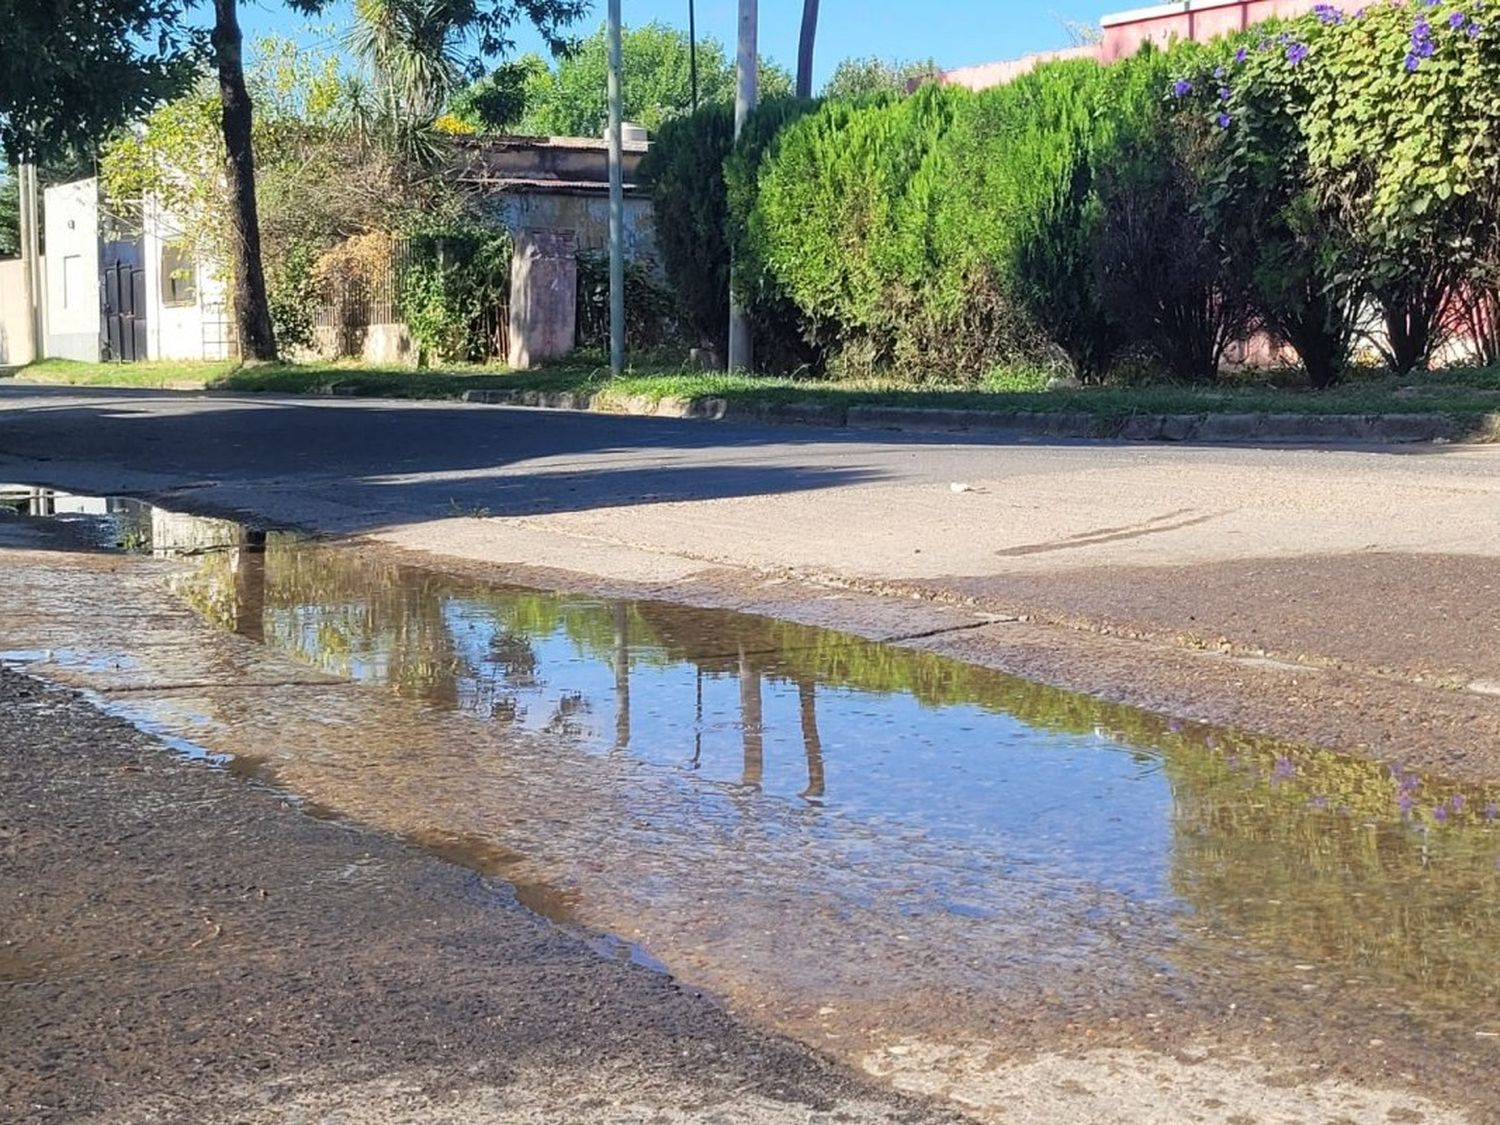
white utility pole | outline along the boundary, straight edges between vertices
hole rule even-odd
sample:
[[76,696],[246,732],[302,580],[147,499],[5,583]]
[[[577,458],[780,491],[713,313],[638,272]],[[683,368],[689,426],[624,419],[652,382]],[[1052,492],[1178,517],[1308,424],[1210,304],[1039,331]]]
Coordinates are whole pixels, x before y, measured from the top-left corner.
[[608,50],[608,72],[607,85],[608,107],[609,224],[610,345],[611,376],[618,377],[623,374],[625,343],[623,162],[622,117],[622,53],[621,0],[608,0],[607,28]]
[[[758,102],[758,0],[739,0],[737,55],[737,81],[735,105],[735,136],[737,140],[746,119]],[[728,367],[729,371],[749,371],[753,366],[752,344],[749,320],[731,289],[729,322]]]
[[19,228],[20,250],[23,266],[23,289],[31,359],[35,361],[42,359],[44,350],[40,320],[41,300],[40,289],[44,282],[41,276],[39,257],[40,249],[40,237],[37,225],[39,211],[38,207],[36,169],[34,164],[20,164],[16,172],[19,201]]

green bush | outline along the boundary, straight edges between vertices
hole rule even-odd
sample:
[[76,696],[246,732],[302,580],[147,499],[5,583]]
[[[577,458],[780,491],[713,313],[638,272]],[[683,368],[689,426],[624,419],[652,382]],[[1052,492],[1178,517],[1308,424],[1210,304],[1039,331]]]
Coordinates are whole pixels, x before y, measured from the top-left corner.
[[319,250],[314,244],[297,239],[268,271],[268,305],[276,339],[280,347],[287,349],[311,348],[315,342],[315,321],[320,299],[315,273]]
[[483,361],[497,356],[500,318],[509,301],[512,243],[508,230],[472,219],[462,219],[432,227],[421,227],[408,231],[409,257],[397,280],[397,301],[401,315],[419,349],[422,360]]
[[1190,131],[1175,127],[1165,96],[1173,69],[1188,48],[1179,49],[1175,58],[1149,47],[1108,71],[1103,103],[1110,108],[1096,145],[1095,164],[1100,217],[1095,240],[1095,277],[1103,312],[1130,343],[1153,358],[1174,378],[1185,381],[1216,380],[1226,348],[1249,335],[1254,319],[1248,286],[1236,270],[1226,267],[1197,209],[1205,170],[1204,154]]
[[[721,104],[707,105],[694,114],[665,123],[642,165],[642,176],[651,181],[658,242],[668,280],[675,291],[686,334],[726,355],[732,245],[748,250],[743,234],[744,217],[753,205],[759,160],[784,126],[815,107],[817,103],[777,97],[762,103],[748,118],[736,145],[731,107]],[[803,344],[796,311],[774,290],[751,285],[743,295],[750,315],[759,369],[774,371],[808,366],[814,358]],[[745,277],[754,275],[754,266],[746,266]]]
[[[644,264],[627,261],[624,268],[625,342],[627,350],[634,352],[658,349],[672,341],[677,332],[677,312],[675,296],[670,288],[657,279]],[[609,263],[607,252],[585,251],[577,254],[576,345],[584,349],[607,350],[610,342]]]
[[657,243],[668,279],[677,295],[686,332],[698,343],[722,349],[727,336],[730,256],[726,230],[726,198],[724,164],[733,146],[733,106],[715,103],[663,125],[642,164],[641,174],[652,186]]

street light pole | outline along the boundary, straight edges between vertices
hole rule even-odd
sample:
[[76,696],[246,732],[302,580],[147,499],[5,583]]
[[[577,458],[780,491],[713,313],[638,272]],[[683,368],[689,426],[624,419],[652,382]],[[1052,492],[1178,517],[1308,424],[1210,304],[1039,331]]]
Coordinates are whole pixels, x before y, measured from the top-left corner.
[[613,378],[623,374],[625,342],[624,259],[623,237],[624,233],[622,112],[622,55],[621,0],[608,0],[607,30],[608,46],[608,73],[607,84],[608,106],[609,226],[610,346],[610,369]]
[[[758,0],[739,0],[739,12],[737,50],[737,80],[735,106],[735,138],[739,136],[746,120],[758,102]],[[730,371],[749,371],[753,363],[750,323],[731,287],[730,302],[728,352],[728,367]]]

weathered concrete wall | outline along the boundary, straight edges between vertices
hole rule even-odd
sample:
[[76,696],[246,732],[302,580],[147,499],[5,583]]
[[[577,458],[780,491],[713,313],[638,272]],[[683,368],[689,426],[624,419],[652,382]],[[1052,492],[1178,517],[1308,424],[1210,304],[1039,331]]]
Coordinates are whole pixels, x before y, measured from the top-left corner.
[[366,363],[390,366],[415,366],[420,355],[405,323],[377,323],[368,325],[347,327],[320,325],[314,329],[314,345],[311,351],[312,357],[324,359],[358,358]]
[[[1175,39],[1201,41],[1243,30],[1257,23],[1276,17],[1288,18],[1310,11],[1319,0],[1185,0],[1181,2],[1138,9],[1107,16],[1102,21],[1103,38],[1098,48],[1098,57],[1107,62],[1130,56],[1148,41],[1164,46]],[[1346,0],[1332,0],[1331,6],[1351,10],[1359,5]]]
[[[512,189],[493,197],[486,210],[514,234],[529,229],[570,230],[574,232],[578,250],[584,252],[604,252],[608,245],[608,196],[597,193]],[[659,275],[661,268],[655,233],[656,224],[650,199],[642,196],[626,196],[624,240],[627,260],[644,264]]]
[[166,299],[163,256],[169,248],[182,242],[184,234],[182,222],[153,198],[144,200],[142,249],[147,307],[147,356],[154,360],[199,360],[228,358],[222,332],[214,321],[226,315],[227,289],[216,263],[192,262],[195,298],[189,303],[173,304]]
[[576,329],[577,256],[576,236],[572,229],[526,230],[515,232],[510,291],[508,364],[515,369],[526,369],[538,362],[566,355],[574,348]]
[[43,224],[47,249],[44,292],[47,310],[46,356],[98,363],[100,359],[101,322],[99,260],[99,218],[97,181],[91,178],[44,189]]
[[22,262],[18,259],[0,260],[0,367],[17,366],[32,362],[34,358],[25,288],[25,275]]

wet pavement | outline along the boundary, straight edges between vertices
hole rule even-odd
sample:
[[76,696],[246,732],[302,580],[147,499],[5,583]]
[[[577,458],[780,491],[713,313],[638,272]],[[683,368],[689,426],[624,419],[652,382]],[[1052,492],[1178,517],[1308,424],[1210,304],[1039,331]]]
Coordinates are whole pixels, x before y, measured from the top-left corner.
[[[110,710],[246,777],[269,782],[317,814],[391,832],[439,857],[506,879],[532,911],[588,931],[603,954],[667,970],[722,997],[731,1009],[909,1088],[940,1093],[995,1120],[1106,1120],[1120,1092],[1108,1076],[1154,1067],[1201,1120],[1231,1120],[1252,1102],[1275,1119],[1442,1120],[1449,1101],[1483,1121],[1500,1109],[1486,1080],[1499,1052],[1500,791],[1121,707],[921,652],[753,615],[532,591],[410,566],[388,555],[117,502],[73,519],[97,539],[149,557],[12,555],[0,588],[0,650],[31,672],[85,689]],[[1071,1083],[1075,1117],[1015,1115],[1036,1075],[1041,1066],[1055,1086]]]

